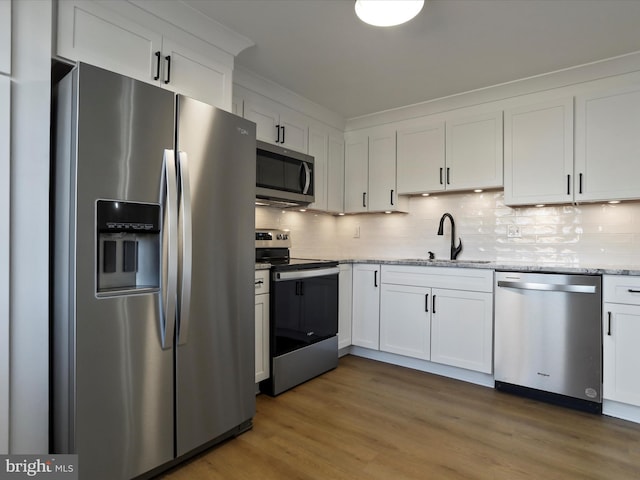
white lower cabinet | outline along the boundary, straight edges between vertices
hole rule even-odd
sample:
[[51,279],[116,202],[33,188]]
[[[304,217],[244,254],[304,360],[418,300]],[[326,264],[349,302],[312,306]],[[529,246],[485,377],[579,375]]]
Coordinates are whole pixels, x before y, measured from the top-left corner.
[[640,309],[640,277],[604,275],[603,280],[603,393],[604,399],[640,407],[640,376],[637,369],[640,364]]
[[354,345],[376,350],[379,350],[380,293],[380,279],[381,269],[380,265],[374,264],[355,264],[353,268],[352,343]]
[[268,378],[270,374],[269,349],[269,310],[270,306],[269,299],[269,269],[256,271],[255,280],[255,382],[257,383]]
[[341,264],[339,267],[339,300],[338,323],[338,349],[349,347],[352,343],[352,292],[353,272],[352,265],[348,264]]
[[429,302],[431,293],[430,288],[401,285],[383,284],[381,288],[380,309],[380,350],[388,352],[426,360],[430,359],[431,340]]
[[485,373],[492,373],[493,345],[493,293],[433,288],[432,294],[431,335],[431,361]]
[[380,305],[380,350],[397,354],[484,373],[492,373],[493,343],[493,271],[479,269],[407,266],[384,265],[381,272]]

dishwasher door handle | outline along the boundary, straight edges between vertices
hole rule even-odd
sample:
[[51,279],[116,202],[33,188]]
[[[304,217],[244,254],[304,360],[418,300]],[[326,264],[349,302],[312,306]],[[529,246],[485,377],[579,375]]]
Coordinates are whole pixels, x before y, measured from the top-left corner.
[[558,284],[527,282],[499,281],[497,283],[498,287],[512,288],[515,289],[556,292],[579,293],[583,293],[592,294],[596,293],[596,286],[590,285]]

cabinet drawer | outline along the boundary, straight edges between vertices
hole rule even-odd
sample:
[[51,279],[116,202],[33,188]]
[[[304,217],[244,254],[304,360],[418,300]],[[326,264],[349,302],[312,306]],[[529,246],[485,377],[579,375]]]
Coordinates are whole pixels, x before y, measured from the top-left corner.
[[640,277],[636,276],[603,275],[603,302],[640,305]]
[[263,270],[257,270],[255,273],[255,295],[269,293],[269,277],[270,269],[265,269]]
[[487,269],[435,267],[383,265],[381,279],[383,284],[390,284],[463,290],[485,292],[493,292],[493,271]]

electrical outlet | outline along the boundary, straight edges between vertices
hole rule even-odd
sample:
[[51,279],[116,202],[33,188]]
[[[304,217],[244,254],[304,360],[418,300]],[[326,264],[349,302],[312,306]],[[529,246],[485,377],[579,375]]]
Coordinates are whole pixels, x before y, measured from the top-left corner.
[[360,226],[358,225],[356,225],[354,231],[353,239],[354,238],[360,238]]
[[521,234],[520,225],[510,224],[508,225],[507,236],[510,238],[521,238]]

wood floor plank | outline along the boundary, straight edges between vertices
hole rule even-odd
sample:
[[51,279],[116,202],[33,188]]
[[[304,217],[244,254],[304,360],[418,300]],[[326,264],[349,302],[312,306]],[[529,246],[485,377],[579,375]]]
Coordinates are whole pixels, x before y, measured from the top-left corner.
[[419,480],[428,479],[449,480],[466,479],[491,480],[548,479],[637,480],[640,476],[640,425],[617,419],[570,410],[450,379],[353,356],[341,358],[338,368],[276,397],[258,396],[253,429],[162,475],[163,480],[243,480],[247,479],[354,480]]

